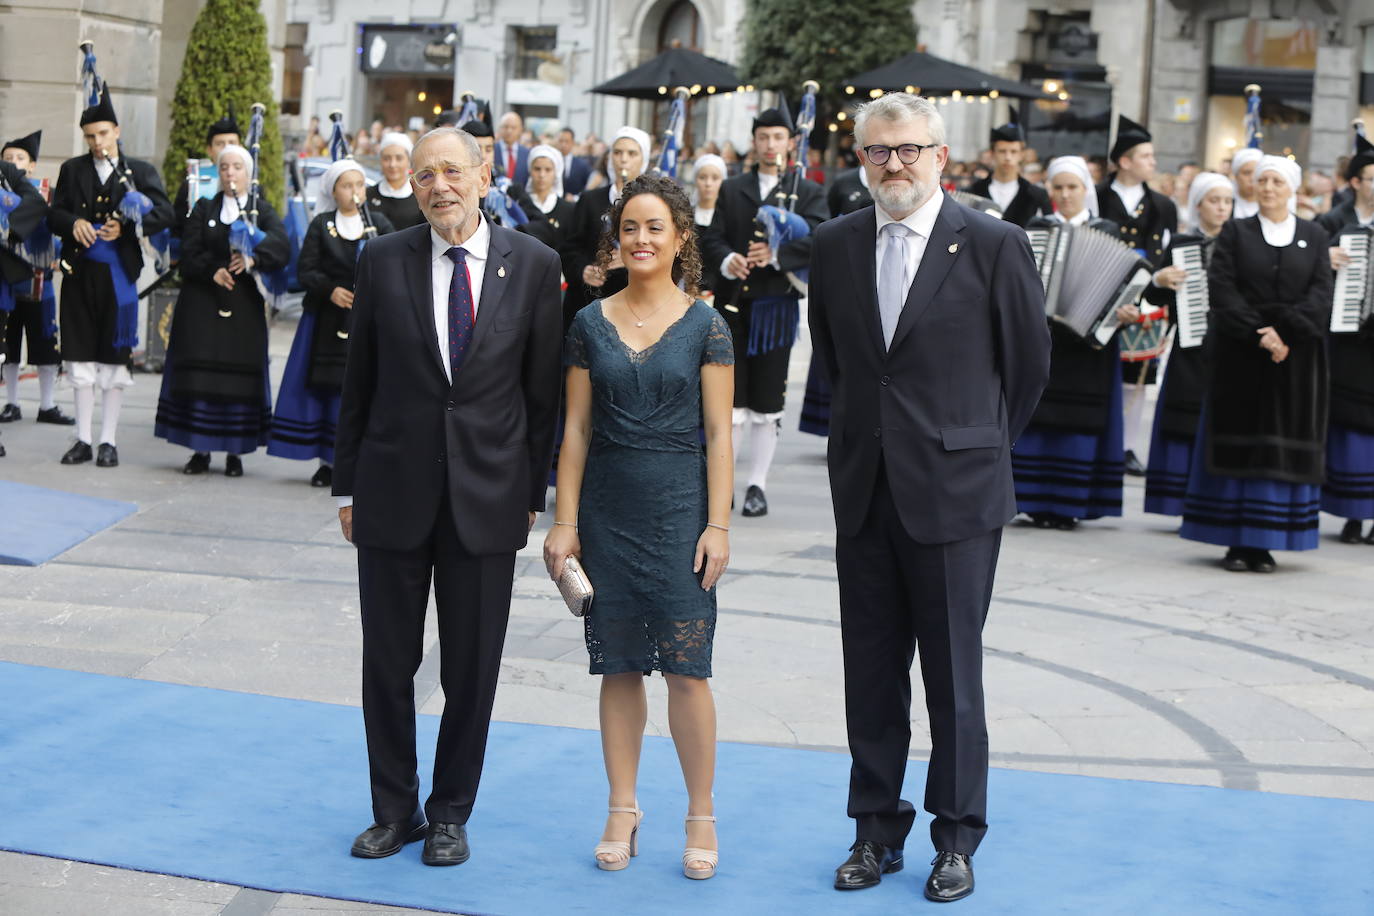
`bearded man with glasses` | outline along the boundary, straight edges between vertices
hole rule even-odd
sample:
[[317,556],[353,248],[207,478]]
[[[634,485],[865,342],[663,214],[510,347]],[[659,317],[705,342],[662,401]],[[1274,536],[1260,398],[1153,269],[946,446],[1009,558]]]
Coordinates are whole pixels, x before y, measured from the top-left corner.
[[1010,457],[1011,445],[1026,425],[1048,377],[1050,347],[1042,286],[1023,230],[963,206],[941,193],[939,180],[949,155],[942,116],[928,99],[896,92],[862,106],[855,119],[855,136],[876,205],[827,222],[816,231],[811,263],[809,315],[813,344],[833,386],[828,462],[835,515],[847,724],[852,760],[848,813],[856,821],[856,840],[835,878],[837,890],[867,889],[903,866],[903,845],[916,817],[912,804],[900,798],[910,744],[911,666],[918,648],[932,734],[925,798],[936,855],[924,892],[933,901],[955,901],[973,892],[972,856],[986,831],[988,745],[983,698],[981,633],[990,602],[1002,527],[1016,512]]

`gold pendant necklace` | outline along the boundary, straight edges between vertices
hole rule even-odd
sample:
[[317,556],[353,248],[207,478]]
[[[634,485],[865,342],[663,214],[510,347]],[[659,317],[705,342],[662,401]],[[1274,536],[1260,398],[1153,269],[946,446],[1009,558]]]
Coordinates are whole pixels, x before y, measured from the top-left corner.
[[646,319],[651,318],[665,306],[661,304],[642,320],[628,300],[624,301],[628,311],[629,309],[636,320],[636,328],[643,328]]

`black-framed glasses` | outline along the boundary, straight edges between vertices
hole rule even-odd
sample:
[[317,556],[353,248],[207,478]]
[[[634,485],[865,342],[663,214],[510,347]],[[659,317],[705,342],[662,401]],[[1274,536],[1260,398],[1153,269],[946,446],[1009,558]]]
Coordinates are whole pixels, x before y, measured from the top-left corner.
[[916,164],[924,150],[933,148],[941,144],[924,144],[906,143],[895,147],[881,144],[875,144],[863,147],[865,153],[869,160],[875,165],[881,166],[887,163],[891,154],[895,152],[901,163],[908,165]]
[[420,189],[428,189],[433,186],[438,175],[442,174],[446,182],[451,185],[460,184],[466,173],[466,167],[450,165],[440,171],[430,168],[426,168],[414,173],[411,178]]

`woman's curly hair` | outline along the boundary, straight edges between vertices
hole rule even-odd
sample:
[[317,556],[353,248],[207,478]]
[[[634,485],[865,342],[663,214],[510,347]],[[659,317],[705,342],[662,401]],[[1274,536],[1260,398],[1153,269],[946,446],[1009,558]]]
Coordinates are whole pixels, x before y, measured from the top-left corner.
[[631,199],[642,194],[651,194],[663,201],[669,210],[676,230],[682,241],[682,248],[672,266],[672,279],[683,287],[687,295],[695,299],[698,295],[702,274],[702,262],[695,231],[695,210],[684,190],[671,177],[655,174],[644,174],[627,183],[621,196],[611,208],[598,246],[597,263],[603,270],[609,269],[625,205]]

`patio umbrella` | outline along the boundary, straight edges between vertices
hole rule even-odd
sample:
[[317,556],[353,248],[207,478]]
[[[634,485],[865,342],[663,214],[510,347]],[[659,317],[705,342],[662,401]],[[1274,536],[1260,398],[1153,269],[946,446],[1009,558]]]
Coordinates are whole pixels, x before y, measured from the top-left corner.
[[1006,79],[966,66],[942,59],[921,51],[913,51],[889,63],[846,80],[844,85],[856,92],[868,93],[874,90],[899,91],[910,89],[924,96],[948,96],[957,91],[962,95],[1042,99],[1051,98],[1038,87]]
[[680,48],[670,48],[631,70],[592,88],[591,92],[628,98],[670,101],[674,87],[684,86],[691,90],[693,95],[732,92],[743,86],[733,67],[726,63],[691,50]]

